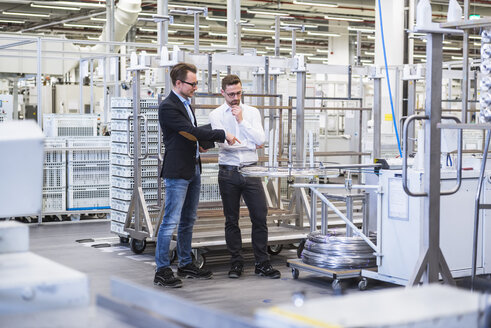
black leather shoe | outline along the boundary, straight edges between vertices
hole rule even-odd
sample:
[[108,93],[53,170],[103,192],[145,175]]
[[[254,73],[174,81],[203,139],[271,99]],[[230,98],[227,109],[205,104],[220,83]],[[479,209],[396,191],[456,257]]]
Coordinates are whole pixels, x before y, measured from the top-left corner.
[[205,279],[211,279],[213,274],[210,270],[202,269],[199,268],[191,262],[183,267],[178,267],[177,274],[180,277],[188,278]]
[[230,271],[228,273],[229,278],[239,278],[241,275],[243,271],[243,263],[239,262],[234,262],[231,267]]
[[255,274],[269,278],[273,279],[277,279],[281,277],[281,273],[277,270],[272,267],[269,261],[265,261],[263,262],[255,265]]
[[182,281],[178,278],[175,277],[173,272],[171,268],[170,267],[166,267],[158,270],[155,274],[154,281],[154,285],[157,285],[165,287],[176,288],[182,287]]

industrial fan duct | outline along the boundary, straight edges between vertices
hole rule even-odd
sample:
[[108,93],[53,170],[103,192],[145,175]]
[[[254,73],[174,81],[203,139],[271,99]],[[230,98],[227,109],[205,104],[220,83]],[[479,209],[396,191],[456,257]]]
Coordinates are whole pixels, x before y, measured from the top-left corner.
[[[329,232],[327,235],[323,235],[319,232],[312,232],[308,237],[301,255],[302,261],[307,264],[323,268],[334,269],[355,269],[371,267],[375,266],[376,260],[373,250],[362,238],[355,236],[351,237],[347,237],[343,235],[340,236],[333,232]],[[377,240],[375,236],[369,236],[373,243]]]

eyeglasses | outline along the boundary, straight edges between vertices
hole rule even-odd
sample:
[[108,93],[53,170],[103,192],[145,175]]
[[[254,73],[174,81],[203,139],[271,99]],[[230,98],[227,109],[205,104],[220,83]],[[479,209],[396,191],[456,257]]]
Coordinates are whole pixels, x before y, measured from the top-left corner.
[[183,80],[178,80],[181,81],[183,83],[187,84],[193,87],[193,88],[199,85],[198,84],[199,82],[197,81],[193,83],[188,82]]
[[241,97],[239,96],[241,96],[243,92],[241,91],[237,91],[239,92],[231,93],[226,93],[227,96],[231,98],[235,98],[237,96]]

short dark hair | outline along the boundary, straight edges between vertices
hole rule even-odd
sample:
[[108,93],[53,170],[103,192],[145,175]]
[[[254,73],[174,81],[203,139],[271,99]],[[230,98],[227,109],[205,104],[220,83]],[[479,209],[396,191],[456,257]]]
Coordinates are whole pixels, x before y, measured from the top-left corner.
[[237,75],[231,74],[229,74],[222,79],[222,90],[225,90],[227,86],[231,85],[242,84],[240,79]]
[[189,71],[195,74],[197,73],[197,69],[195,65],[186,63],[177,63],[172,69],[170,73],[171,80],[173,85],[175,86],[178,79],[179,80],[183,81],[187,79],[187,74]]

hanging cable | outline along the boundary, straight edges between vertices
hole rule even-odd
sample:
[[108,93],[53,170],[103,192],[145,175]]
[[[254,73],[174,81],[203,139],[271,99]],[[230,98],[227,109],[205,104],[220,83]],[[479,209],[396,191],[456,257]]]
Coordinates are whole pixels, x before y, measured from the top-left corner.
[[392,115],[392,119],[395,130],[399,153],[401,158],[402,158],[402,154],[400,141],[397,127],[396,123],[395,114],[392,96],[388,70],[387,59],[385,43],[383,25],[381,7],[381,2],[382,1],[378,0],[378,7],[379,11],[380,25],[382,41],[383,50],[385,66],[386,76],[391,107]]

